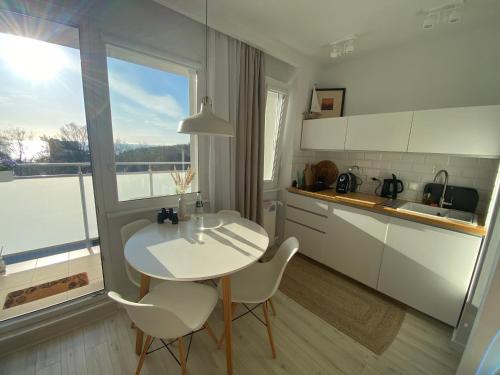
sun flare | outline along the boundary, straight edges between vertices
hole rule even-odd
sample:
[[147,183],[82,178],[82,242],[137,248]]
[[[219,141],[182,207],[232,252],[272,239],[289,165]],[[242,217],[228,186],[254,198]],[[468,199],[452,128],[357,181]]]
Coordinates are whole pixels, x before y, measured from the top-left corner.
[[49,43],[29,38],[6,34],[0,34],[0,56],[7,64],[12,71],[23,78],[33,81],[47,81],[55,77],[68,63],[68,59],[62,48],[56,45]]

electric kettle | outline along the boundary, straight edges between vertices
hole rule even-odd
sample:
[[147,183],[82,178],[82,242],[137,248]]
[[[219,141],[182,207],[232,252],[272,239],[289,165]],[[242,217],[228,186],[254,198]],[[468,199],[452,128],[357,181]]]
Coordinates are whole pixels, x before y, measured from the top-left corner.
[[403,183],[401,180],[397,179],[395,174],[392,174],[392,178],[390,179],[384,179],[382,187],[381,196],[393,199],[397,199],[397,194],[403,192],[404,188]]

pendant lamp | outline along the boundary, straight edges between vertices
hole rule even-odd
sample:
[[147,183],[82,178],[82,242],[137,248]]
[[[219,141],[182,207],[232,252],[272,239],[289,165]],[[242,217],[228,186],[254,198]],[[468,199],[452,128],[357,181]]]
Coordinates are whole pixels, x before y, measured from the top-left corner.
[[179,123],[178,129],[178,133],[217,136],[230,137],[234,137],[234,130],[231,124],[213,113],[212,105],[212,101],[208,94],[208,0],[206,0],[205,25],[205,95],[202,99],[200,112],[196,114],[186,118]]

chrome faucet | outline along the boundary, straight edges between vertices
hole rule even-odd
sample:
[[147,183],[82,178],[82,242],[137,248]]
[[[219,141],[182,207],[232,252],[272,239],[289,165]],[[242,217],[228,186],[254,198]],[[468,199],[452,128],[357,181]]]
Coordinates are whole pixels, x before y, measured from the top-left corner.
[[445,194],[447,189],[449,176],[448,172],[444,169],[442,169],[437,172],[434,178],[434,183],[436,183],[441,173],[442,174],[443,173],[445,177],[444,180],[444,184],[441,196],[439,202],[439,207],[443,207],[444,205],[448,205],[448,206],[452,205],[452,202],[445,202]]

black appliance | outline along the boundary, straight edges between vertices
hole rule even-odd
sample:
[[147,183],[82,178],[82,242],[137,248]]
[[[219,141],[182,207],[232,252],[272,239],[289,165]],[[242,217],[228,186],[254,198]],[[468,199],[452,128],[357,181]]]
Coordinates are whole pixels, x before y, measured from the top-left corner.
[[304,190],[312,192],[315,192],[330,189],[330,186],[328,186],[325,180],[326,180],[324,176],[318,176],[315,183],[311,185],[307,186],[304,187]]
[[348,173],[342,173],[338,176],[336,186],[336,192],[338,193],[342,193],[355,192],[358,184],[356,175],[352,174],[354,173],[346,172]]
[[397,194],[403,192],[404,188],[403,183],[401,180],[397,179],[395,174],[392,174],[392,178],[390,179],[384,179],[382,187],[381,196],[393,199],[397,199]]
[[[448,185],[445,192],[445,202],[450,202],[450,204],[445,207],[447,208],[470,212],[475,212],[479,199],[479,195],[477,190],[472,188]],[[429,195],[430,204],[438,204],[442,194],[444,186],[443,184],[433,183],[427,183],[424,188],[424,196]]]

